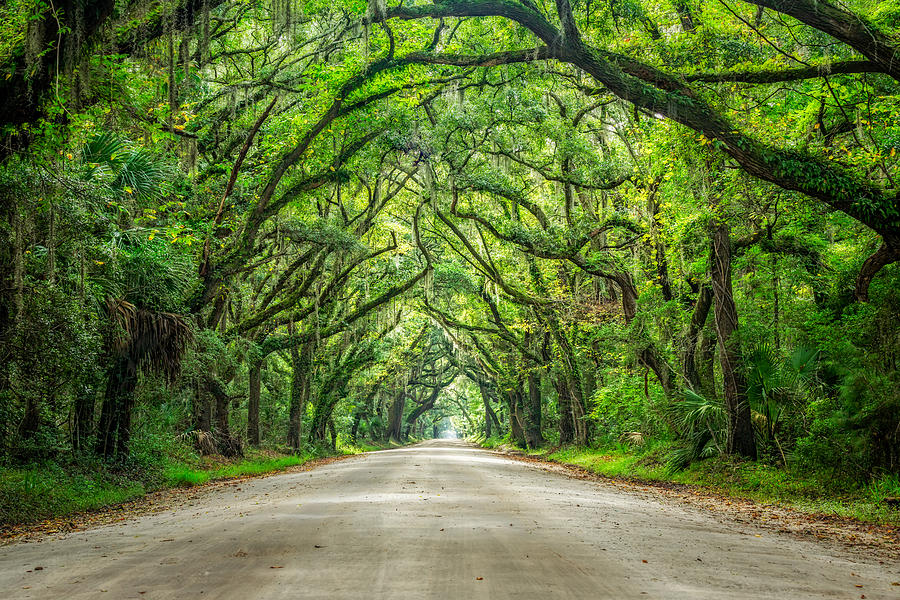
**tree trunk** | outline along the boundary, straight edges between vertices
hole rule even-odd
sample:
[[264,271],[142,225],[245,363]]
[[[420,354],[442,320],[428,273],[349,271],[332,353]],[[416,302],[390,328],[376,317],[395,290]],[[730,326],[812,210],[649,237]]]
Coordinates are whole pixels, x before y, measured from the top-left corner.
[[117,359],[108,372],[106,392],[104,398],[96,443],[96,452],[105,458],[110,459],[127,456],[130,437],[131,413],[134,401],[134,393],[137,383],[135,369],[131,367],[126,359]]
[[483,384],[479,382],[478,386],[483,402],[485,417],[485,434],[486,438],[491,438],[493,434],[492,425],[496,422],[499,430],[499,423],[495,414],[490,405],[490,399],[488,393],[487,393]]
[[215,433],[216,448],[221,455],[228,457],[243,456],[243,449],[241,440],[233,436],[230,431],[229,418],[229,408],[230,400],[225,387],[214,375],[210,374],[205,377],[206,388],[214,399],[216,412]]
[[866,259],[857,278],[855,289],[855,297],[860,302],[868,302],[869,298],[869,287],[876,274],[884,267],[900,260],[900,249],[895,248],[883,243],[876,252]]
[[522,447],[526,445],[524,432],[522,423],[521,406],[521,393],[517,390],[511,390],[506,393],[509,415],[510,435],[512,440],[515,445]]
[[336,452],[336,448],[337,434],[335,424],[332,418],[327,421],[327,426],[330,437],[330,447],[332,452]]
[[741,362],[740,345],[738,337],[738,316],[733,296],[731,273],[731,243],[728,225],[717,219],[713,224],[711,276],[715,305],[714,313],[718,342],[720,363],[723,375],[723,385],[728,424],[727,435],[727,453],[752,458],[756,458],[756,442],[751,420],[751,413],[747,395],[745,376]]
[[248,402],[247,433],[248,443],[253,447],[259,447],[260,443],[259,414],[260,409],[261,387],[261,380],[262,362],[252,362],[249,367],[249,387]]
[[301,351],[295,346],[291,348],[292,372],[288,430],[287,435],[287,444],[296,452],[300,450],[302,435],[302,419],[306,409],[310,385],[309,376],[309,363],[308,359],[312,349],[307,345]]
[[388,439],[399,442],[401,441],[402,431],[402,416],[405,405],[406,395],[405,391],[399,391],[389,409],[389,418],[387,434]]
[[209,396],[204,389],[198,386],[194,399],[193,413],[194,417],[194,430],[209,433],[212,427],[212,414]]
[[528,447],[532,449],[540,447],[544,443],[544,439],[542,435],[542,416],[540,376],[533,372],[529,372],[528,379],[528,396],[524,406],[525,426],[525,436]]
[[700,372],[697,365],[697,351],[701,333],[706,323],[710,309],[712,305],[713,293],[711,287],[703,285],[700,289],[694,308],[685,342],[685,348],[682,359],[685,378],[692,390],[699,393],[702,388],[702,382]]
[[715,359],[717,344],[714,327],[707,326],[701,336],[699,350],[699,354],[696,360],[698,368],[701,385],[702,395],[708,399],[713,399],[717,397],[716,383],[715,378]]
[[567,384],[562,375],[554,379],[554,384],[557,390],[558,402],[560,445],[564,445],[573,443],[575,436],[575,427],[573,419],[572,404],[572,399],[570,391]]
[[353,420],[351,428],[350,437],[351,442],[355,444],[357,441],[358,431],[364,412],[358,409],[354,411]]

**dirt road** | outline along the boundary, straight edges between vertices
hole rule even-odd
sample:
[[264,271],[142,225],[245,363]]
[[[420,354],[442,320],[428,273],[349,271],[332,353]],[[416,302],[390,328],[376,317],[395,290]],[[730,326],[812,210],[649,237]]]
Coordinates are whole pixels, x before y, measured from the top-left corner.
[[246,481],[214,490],[188,505],[125,523],[72,534],[63,539],[0,547],[0,598],[272,599],[277,598],[365,599],[468,598],[512,599],[739,598],[857,598],[900,599],[900,565],[841,553],[834,548],[729,523],[697,509],[631,494],[609,485],[573,479],[450,441],[435,441],[408,448],[372,453],[304,472]]

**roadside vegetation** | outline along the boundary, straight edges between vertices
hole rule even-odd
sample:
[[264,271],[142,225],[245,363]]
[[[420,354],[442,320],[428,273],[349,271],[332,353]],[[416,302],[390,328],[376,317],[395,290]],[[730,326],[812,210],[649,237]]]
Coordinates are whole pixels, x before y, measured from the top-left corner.
[[284,467],[316,456],[444,435],[496,437],[529,451],[561,447],[558,455],[608,472],[704,483],[811,503],[844,495],[873,503],[873,516],[896,494],[900,466],[900,71],[900,1],[624,0],[595,2],[511,0],[313,1],[302,0],[15,0],[0,7],[0,483],[9,521],[95,506],[153,489]]
[[522,451],[510,446],[508,439],[495,437],[486,440],[483,436],[471,440],[486,448],[518,452],[536,459],[578,467],[600,476],[640,483],[685,485],[696,491],[710,491],[732,497],[774,504],[808,513],[850,517],[862,521],[898,526],[900,521],[900,480],[895,474],[885,474],[868,480],[854,479],[838,476],[833,472],[775,465],[762,461],[750,461],[720,456],[693,462],[686,468],[674,469],[670,461],[673,454],[677,456],[680,446],[676,440],[643,443],[625,442],[602,444],[595,447],[549,447]]
[[379,442],[359,441],[353,445],[339,442],[336,453],[324,448],[313,448],[300,453],[292,452],[289,448],[249,449],[243,457],[200,456],[187,444],[177,444],[173,447],[162,449],[151,460],[111,466],[99,460],[82,459],[68,464],[50,460],[44,462],[0,467],[0,532],[5,526],[30,523],[48,518],[57,518],[108,507],[139,498],[150,492],[166,488],[199,486],[214,481],[275,473],[320,458],[385,449],[393,446]]

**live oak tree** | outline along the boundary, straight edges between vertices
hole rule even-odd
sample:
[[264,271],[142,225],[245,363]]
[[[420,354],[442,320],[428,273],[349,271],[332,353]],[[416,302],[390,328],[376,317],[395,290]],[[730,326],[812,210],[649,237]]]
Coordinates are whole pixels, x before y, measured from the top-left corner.
[[[898,469],[895,284],[900,247],[897,188],[897,3],[740,0],[584,3],[511,0],[332,3],[193,0],[45,3],[17,0],[0,9],[0,98],[4,102],[2,165],[0,442],[9,455],[72,451],[128,460],[130,443],[156,420],[203,451],[239,454],[245,446],[281,444],[296,452],[367,437],[403,441],[449,428],[529,446],[667,439],[688,460],[721,453],[871,472]],[[834,450],[858,448],[849,459]]]

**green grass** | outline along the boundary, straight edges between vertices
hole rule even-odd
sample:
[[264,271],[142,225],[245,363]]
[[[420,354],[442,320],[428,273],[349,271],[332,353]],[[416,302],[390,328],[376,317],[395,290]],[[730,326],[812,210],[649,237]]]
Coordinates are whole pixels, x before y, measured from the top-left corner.
[[355,443],[339,441],[338,446],[339,453],[346,454],[361,454],[361,453],[401,447],[403,445],[392,441],[386,442],[375,440],[358,440]]
[[883,499],[900,496],[900,479],[893,475],[886,475],[866,484],[837,478],[827,472],[808,472],[761,463],[722,457],[695,462],[683,471],[673,472],[668,468],[667,459],[674,447],[670,442],[640,446],[617,444],[595,449],[575,447],[526,452],[530,455],[580,467],[603,476],[643,481],[671,482],[709,489],[725,495],[787,506],[806,512],[839,515],[882,524],[900,525],[900,510],[888,507]]
[[56,516],[63,516],[123,502],[142,496],[146,493],[145,483],[127,477],[89,468],[64,469],[54,463],[18,468],[0,468],[0,526],[33,521]]
[[[19,466],[0,466],[0,528],[12,525],[29,523],[49,518],[61,517],[117,504],[138,498],[150,491],[166,488],[199,486],[211,481],[276,472],[302,464],[326,454],[320,451],[305,452],[299,455],[288,454],[286,449],[264,451],[248,449],[246,457],[235,461],[202,459],[186,448],[171,448],[168,455],[155,454],[141,457],[140,461],[128,468],[113,469],[100,462],[87,461],[61,464],[51,461]],[[360,442],[354,445],[339,445],[338,454],[355,454],[387,447],[376,442]]]
[[301,465],[317,457],[311,453],[298,456],[293,455],[274,458],[264,458],[246,459],[223,467],[212,469],[193,468],[183,465],[177,465],[167,468],[164,473],[165,482],[169,487],[182,486],[192,486],[201,485],[213,480],[226,479],[251,475],[258,475],[283,470],[290,467]]

